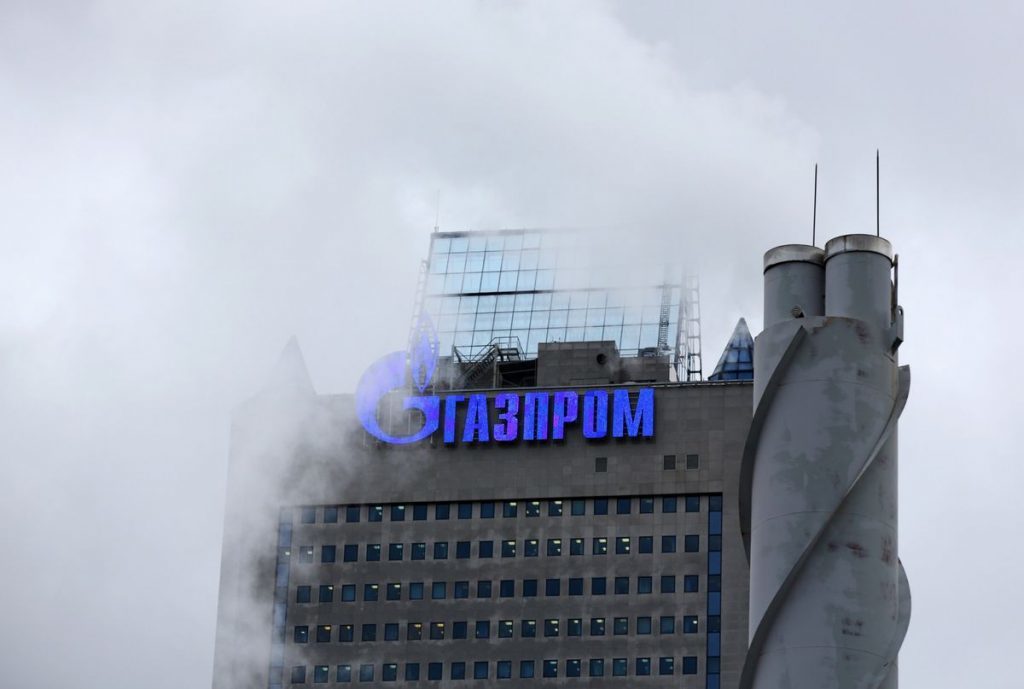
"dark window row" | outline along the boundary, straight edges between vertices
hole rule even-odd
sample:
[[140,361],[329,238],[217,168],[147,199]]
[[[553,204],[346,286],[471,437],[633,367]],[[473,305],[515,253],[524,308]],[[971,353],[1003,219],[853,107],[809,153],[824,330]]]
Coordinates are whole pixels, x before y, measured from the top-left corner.
[[[512,579],[499,580],[496,587],[493,580],[477,580],[474,587],[471,581],[391,582],[384,584],[362,583],[362,601],[426,600],[481,598],[510,598],[519,595],[523,597],[550,596],[572,596],[622,594],[673,593],[677,592],[677,575],[635,576],[635,586],[630,576],[607,576],[534,579]],[[342,602],[356,602],[359,591],[357,584],[322,584],[318,587],[316,603],[333,603],[336,599]],[[296,588],[295,603],[313,603],[313,585],[301,585]],[[682,591],[689,593],[699,591],[699,575],[682,575]],[[709,591],[720,591],[720,576],[712,575],[707,578]]]
[[[591,617],[588,621],[583,618],[567,618],[564,622],[558,618],[542,619],[500,620],[408,622],[403,624],[399,622],[325,625],[297,625],[293,627],[292,641],[297,644],[364,641],[407,641],[455,639],[528,638],[566,636],[570,637],[618,635],[682,634],[696,634],[699,630],[698,615],[688,615],[677,618],[671,615],[656,617],[649,616],[627,617]],[[720,616],[709,616],[709,626],[720,627]]]
[[[472,541],[448,541],[400,543],[381,544],[375,543],[362,544],[363,560],[372,562],[381,561],[385,552],[389,561],[411,560],[426,560],[428,555],[434,560],[459,559],[480,558],[538,557],[542,554],[555,557],[564,555],[577,556],[588,554],[586,538],[570,538],[524,539],[521,543],[515,539],[501,540],[486,540]],[[655,536],[618,536],[614,537],[591,537],[589,553],[595,555],[614,553],[619,555],[655,553]],[[660,553],[677,553],[679,548],[679,539],[675,534],[661,535],[657,541]],[[320,562],[326,564],[338,562],[339,546],[330,544],[320,546]],[[360,544],[346,544],[340,548],[341,562],[359,562]],[[682,537],[683,552],[700,552],[700,535],[689,534]],[[312,563],[315,559],[315,545],[304,545],[298,547],[298,563]],[[721,551],[721,534],[708,537],[708,550]]]
[[[680,659],[662,656],[653,657],[615,658],[566,659],[475,661],[463,661],[418,663],[408,662],[403,664],[403,672],[399,674],[399,663],[383,663],[379,667],[381,681],[396,681],[488,679],[492,677],[499,679],[521,679],[569,677],[613,677],[684,674],[689,675],[697,674],[697,656],[685,656]],[[371,682],[377,679],[377,664],[340,664],[335,666],[333,682]],[[314,683],[327,683],[332,681],[331,665],[314,665],[310,673],[305,665],[291,667],[290,680],[292,684],[303,684],[310,680]]]
[[390,521],[427,520],[432,515],[435,520],[483,518],[488,519],[497,517],[514,518],[521,514],[526,517],[559,517],[567,514],[573,516],[641,513],[654,513],[659,502],[662,513],[676,513],[681,507],[687,512],[700,512],[700,495],[641,497],[611,497],[583,499],[529,500],[441,503],[388,504],[315,507],[300,507],[300,522],[306,524],[316,523],[319,509],[322,523],[335,523],[342,521],[353,523],[362,521],[383,522],[386,514]]

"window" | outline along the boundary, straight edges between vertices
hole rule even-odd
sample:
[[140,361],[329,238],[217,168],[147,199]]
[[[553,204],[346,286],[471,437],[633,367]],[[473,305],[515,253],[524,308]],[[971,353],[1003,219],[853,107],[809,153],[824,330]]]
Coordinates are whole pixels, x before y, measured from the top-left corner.
[[374,680],[374,665],[370,664],[361,664],[359,670],[359,682],[369,682]]
[[323,519],[324,523],[337,523],[338,519],[338,507],[325,507],[323,511]]
[[409,600],[422,600],[424,596],[424,586],[423,582],[410,582],[409,587]]
[[526,502],[525,511],[525,517],[540,517],[541,507],[540,501],[535,500]]
[[590,636],[605,636],[605,618],[591,618],[590,623]]
[[450,677],[454,680],[464,680],[466,675],[465,662],[461,661],[456,661],[451,663],[450,668]]
[[676,466],[676,455],[663,455],[663,470],[675,470]]
[[607,457],[596,457],[595,460],[595,473],[603,473],[607,472]]
[[332,631],[332,627],[329,625],[318,625],[316,628],[316,639],[317,643],[326,643],[331,641]]
[[654,497],[643,497],[639,499],[639,510],[641,514],[648,514],[654,512]]
[[586,514],[586,501],[583,499],[573,499],[571,502],[571,509],[570,511],[572,516],[581,516]]
[[360,520],[360,510],[359,506],[347,506],[345,509],[346,518],[346,522],[350,523],[359,522]]
[[637,657],[635,665],[635,674],[639,676],[646,676],[651,674],[651,665],[649,657]]
[[591,577],[591,595],[606,595],[606,577]]
[[341,598],[342,602],[354,602],[356,599],[356,588],[355,584],[344,584],[341,588]]
[[298,586],[296,590],[296,603],[311,603],[311,586]]
[[556,596],[560,596],[560,579],[554,578],[546,579],[545,591],[545,595],[551,597]]
[[674,496],[666,496],[662,498],[662,513],[677,513],[677,498]]
[[514,580],[501,580],[499,584],[499,596],[503,598],[512,597],[514,596]]
[[637,617],[636,628],[636,633],[639,635],[650,635],[652,632],[652,619],[648,616]]
[[294,684],[306,683],[306,670],[305,666],[293,666],[291,673],[291,682]]
[[676,553],[676,535],[663,535],[661,538],[661,553]]
[[440,662],[430,662],[428,665],[428,680],[432,680],[437,681],[442,679],[442,674],[443,664]]
[[498,623],[498,638],[512,638],[513,634],[513,620],[500,620]]
[[470,557],[470,553],[471,543],[468,541],[458,541],[456,544],[456,559],[466,559]]
[[685,496],[685,512],[700,512],[700,496]]
[[513,518],[517,516],[517,501],[505,501],[503,504],[503,518]]
[[516,553],[516,540],[506,540],[502,542],[501,551],[502,557],[515,557]]
[[547,659],[543,661],[542,670],[543,677],[549,678],[553,678],[557,677],[558,661],[553,659],[547,660]]
[[699,535],[686,535],[684,538],[684,552],[699,552]]
[[544,623],[544,637],[555,637],[559,636],[559,619],[546,619]]
[[486,661],[475,661],[473,668],[473,679],[487,679],[488,675],[489,663]]
[[406,507],[405,505],[392,505],[390,508],[390,520],[394,522],[395,521],[405,521]]
[[491,502],[484,502],[480,504],[480,518],[494,518],[495,514],[495,503]]
[[683,632],[684,634],[697,633],[698,629],[698,620],[696,615],[692,615],[690,616],[684,616],[682,620]]
[[622,576],[620,577],[615,577],[614,582],[614,593],[618,595],[629,594],[629,576]]
[[561,556],[562,550],[562,539],[547,539],[547,556]]
[[420,668],[419,663],[406,663],[405,668],[405,673],[404,677],[406,681],[416,681],[420,679]]
[[478,556],[481,558],[493,558],[493,548],[494,544],[492,540],[481,540],[478,545]]
[[682,674],[686,675],[693,674],[697,674],[697,657],[693,656],[689,656],[687,657],[683,657],[682,662]]
[[616,510],[617,514],[631,514],[631,499],[627,497],[621,497],[616,499]]
[[422,640],[423,628],[422,623],[414,622],[409,622],[407,625],[407,640],[413,641],[414,640]]
[[652,593],[653,588],[651,576],[639,576],[637,583],[637,594],[648,594]]
[[300,546],[299,553],[299,563],[313,563],[314,548],[313,546]]
[[660,589],[661,593],[675,593],[676,589],[676,579],[675,575],[662,575],[660,581]]
[[594,537],[592,543],[592,552],[596,555],[602,555],[607,554],[607,538],[603,537]]
[[548,517],[559,517],[563,515],[563,500],[549,500],[548,503]]
[[520,665],[519,678],[534,678],[534,661],[530,660],[521,660]]
[[445,624],[442,622],[431,622],[429,628],[429,638],[432,640],[443,640],[445,637]]
[[384,628],[384,641],[397,641],[399,638],[399,627],[398,623],[385,623]]
[[608,515],[608,498],[594,498],[594,515]]
[[414,504],[413,507],[413,521],[422,521],[427,519],[427,504]]
[[507,660],[502,660],[497,662],[496,669],[496,675],[498,679],[511,679],[511,661]]
[[401,600],[401,583],[395,582],[393,583],[388,583],[386,589],[386,600],[392,601]]
[[590,659],[589,664],[589,677],[604,677],[604,660],[602,657],[597,659]]
[[343,624],[339,626],[339,642],[354,642],[354,626],[351,624]]
[[383,514],[384,510],[383,505],[374,505],[372,506],[367,506],[367,520],[370,522],[379,522],[383,521]]
[[675,618],[672,616],[660,616],[659,633],[662,634],[675,634]]
[[472,503],[468,502],[463,502],[458,504],[457,511],[458,519],[471,519],[473,515],[473,507]]
[[468,626],[466,621],[454,621],[452,624],[452,639],[466,639],[468,632]]
[[301,643],[308,643],[309,637],[309,627],[304,625],[302,626],[295,626],[293,634],[293,642],[298,644]]
[[358,545],[350,544],[343,547],[343,562],[354,562],[358,561]]
[[569,618],[567,621],[566,630],[567,636],[574,637],[578,637],[582,636],[582,618]]
[[404,544],[400,543],[393,543],[389,545],[389,561],[401,561],[403,558]]
[[566,659],[566,670],[565,672],[567,677],[581,677],[581,663],[580,659]]
[[376,641],[376,624],[372,623],[362,624],[361,631],[361,641],[367,642]]
[[521,638],[532,638],[536,637],[536,621],[525,619],[521,621]]
[[411,543],[411,560],[424,560],[426,555],[426,543]]
[[583,578],[570,578],[568,582],[568,595],[573,596],[579,596],[583,595]]
[[445,503],[435,505],[435,520],[448,520],[450,517],[450,504]]
[[381,548],[380,544],[366,544],[366,561],[379,561],[381,554]]
[[447,595],[446,582],[433,582],[431,590],[431,598],[435,600],[445,599]]
[[722,547],[722,536],[717,534],[713,534],[708,536],[708,550],[712,552],[716,552],[721,551]]
[[481,580],[477,582],[477,598],[490,598],[492,595],[492,582],[489,580]]
[[433,559],[437,560],[448,559],[448,542],[435,542],[433,545]]
[[336,682],[352,682],[352,666],[347,664],[337,665],[336,672]]
[[528,539],[524,541],[524,557],[537,557],[539,554],[539,543],[538,539]]
[[522,583],[522,593],[523,597],[535,597],[537,594],[537,579],[524,579]]
[[613,676],[626,676],[627,674],[628,662],[626,658],[613,658],[612,661]]
[[453,597],[457,599],[469,598],[469,581],[455,581],[453,588]]
[[490,624],[489,620],[480,620],[475,622],[475,632],[474,637],[478,639],[486,639],[490,638]]
[[638,552],[641,554],[651,554],[653,551],[653,536],[642,536],[638,538]]
[[379,594],[379,584],[364,584],[364,588],[363,601],[377,601]]
[[334,563],[336,559],[336,545],[324,545],[321,549],[321,563]]
[[382,681],[397,681],[397,672],[398,668],[396,663],[385,663],[382,667]]
[[616,617],[613,621],[613,635],[627,635],[629,632],[629,617]]
[[684,575],[684,592],[699,592],[699,575]]
[[570,555],[573,556],[584,555],[585,546],[583,538],[571,538],[570,541]]
[[686,454],[686,470],[694,470],[699,469],[700,464],[699,461],[699,455],[695,454]]
[[616,554],[630,554],[630,537],[616,537],[615,542],[615,550]]

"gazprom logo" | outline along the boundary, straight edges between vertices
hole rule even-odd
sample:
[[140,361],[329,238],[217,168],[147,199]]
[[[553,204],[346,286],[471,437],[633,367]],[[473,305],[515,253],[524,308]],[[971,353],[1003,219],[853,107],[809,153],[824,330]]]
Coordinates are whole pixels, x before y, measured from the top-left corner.
[[[421,441],[441,430],[444,444],[469,443],[564,440],[567,432],[576,427],[585,439],[652,437],[654,433],[654,389],[649,387],[637,388],[634,400],[627,389],[591,389],[581,393],[572,390],[527,392],[523,393],[471,394],[425,395],[436,372],[438,360],[438,340],[430,318],[423,313],[414,329],[408,352],[394,352],[375,362],[363,375],[357,387],[355,397],[357,413],[364,428],[370,435],[390,444],[406,444]],[[420,394],[404,397],[402,407],[407,413],[418,411],[421,417],[419,429],[407,435],[394,436],[379,425],[378,410],[381,402],[389,393],[402,390],[416,389]],[[460,407],[466,410],[460,427],[458,423]]]

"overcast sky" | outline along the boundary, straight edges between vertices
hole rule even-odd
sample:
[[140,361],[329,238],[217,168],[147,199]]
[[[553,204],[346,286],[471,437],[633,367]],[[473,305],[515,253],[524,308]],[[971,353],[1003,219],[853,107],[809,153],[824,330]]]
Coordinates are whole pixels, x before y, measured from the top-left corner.
[[705,370],[709,372],[739,315],[759,332],[763,250],[809,239],[813,164],[820,163],[818,237],[874,230],[874,150],[882,149],[882,230],[901,255],[900,290],[907,317],[901,360],[913,369],[913,389],[901,427],[901,553],[913,588],[914,614],[900,660],[903,687],[1020,687],[1016,666],[1021,612],[1019,400],[1024,189],[1023,5],[1019,3],[621,2],[116,2],[4,0],[0,5],[0,641],[3,687],[208,688],[212,661],[230,409],[258,390],[290,335],[298,336],[319,393],[350,392],[368,362],[405,345],[418,261],[425,256],[440,189],[440,228],[622,227],[620,242],[646,241],[701,266]]

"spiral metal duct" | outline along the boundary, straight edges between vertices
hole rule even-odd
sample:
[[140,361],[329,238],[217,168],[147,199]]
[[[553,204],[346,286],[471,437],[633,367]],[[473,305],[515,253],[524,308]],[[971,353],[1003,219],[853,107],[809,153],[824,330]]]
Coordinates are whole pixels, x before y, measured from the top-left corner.
[[750,568],[749,648],[740,683],[740,689],[897,689],[896,659],[910,618],[910,593],[906,576],[897,554],[897,423],[909,392],[909,367],[899,367],[896,352],[902,338],[903,318],[892,279],[895,258],[888,240],[869,235],[845,235],[829,241],[825,249],[790,244],[770,250],[765,257],[764,329],[755,343],[754,416],[741,470],[740,517]]

